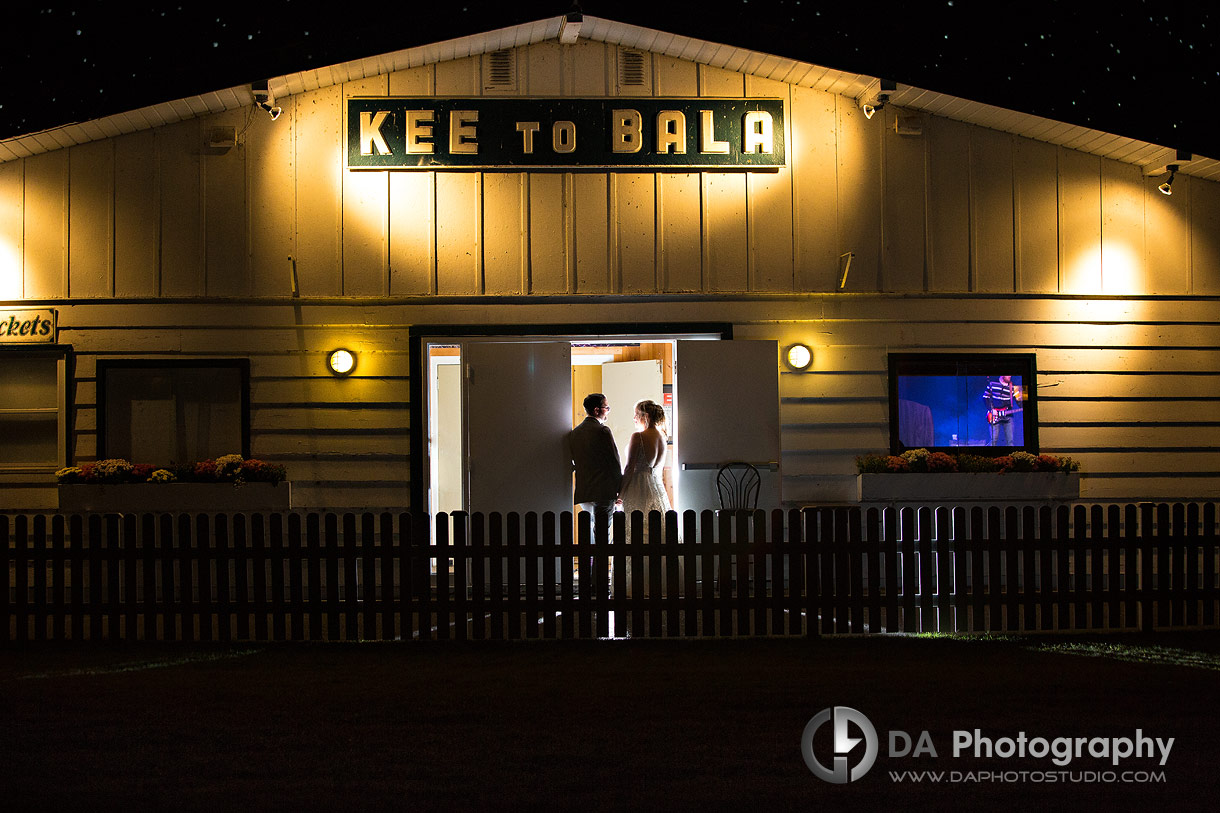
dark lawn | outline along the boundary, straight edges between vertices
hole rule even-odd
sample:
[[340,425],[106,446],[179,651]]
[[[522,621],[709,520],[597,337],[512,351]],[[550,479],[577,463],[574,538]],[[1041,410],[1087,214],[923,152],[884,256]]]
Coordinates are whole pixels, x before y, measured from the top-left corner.
[[[1018,808],[1139,809],[1170,804],[1178,809],[1214,809],[1220,786],[1216,701],[1220,680],[1220,633],[1192,633],[1152,637],[963,639],[885,637],[872,639],[273,645],[223,646],[46,646],[0,652],[0,792],[7,809],[287,809],[748,809]],[[1061,769],[1047,760],[952,759],[952,731],[978,728],[990,736],[1135,736],[1176,738],[1164,769],[1153,760],[1129,760],[1127,768],[1165,770],[1164,784],[998,782],[912,785],[892,782],[889,770],[1114,770],[1108,761],[1086,756]],[[870,718],[881,736],[881,756],[868,776],[845,787],[823,783],[807,769],[798,750],[802,729],[815,712],[835,704],[855,707]],[[900,759],[887,756],[886,731],[929,731],[940,758]]]

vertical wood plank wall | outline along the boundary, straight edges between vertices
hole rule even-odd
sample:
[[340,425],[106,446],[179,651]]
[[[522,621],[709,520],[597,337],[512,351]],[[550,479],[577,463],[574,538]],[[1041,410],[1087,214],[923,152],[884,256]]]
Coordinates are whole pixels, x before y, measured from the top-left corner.
[[[515,86],[489,90],[479,56],[435,64],[286,97],[279,121],[237,110],[12,162],[0,179],[24,208],[18,249],[22,294],[26,298],[141,296],[287,296],[295,259],[301,296],[469,295],[526,293],[811,292],[839,290],[839,254],[855,255],[845,291],[1194,295],[1220,292],[1220,185],[1182,175],[1167,199],[1131,165],[923,114],[921,135],[898,135],[892,108],[867,121],[851,99],[651,54],[645,87],[619,87],[615,47],[586,42],[568,49],[547,42],[518,49]],[[662,173],[349,172],[343,169],[343,100],[355,96],[394,94],[648,95],[780,96],[788,102],[789,166],[773,173],[710,172]],[[204,146],[211,129],[223,125],[236,129],[238,146],[221,150]]]
[[[1042,449],[1081,457],[1089,499],[1220,497],[1217,478],[1220,323],[1212,296],[1220,295],[1220,185],[1180,175],[1167,199],[1135,167],[945,119],[922,115],[922,136],[896,134],[893,109],[866,121],[851,99],[649,54],[644,86],[621,87],[616,47],[585,42],[569,48],[550,42],[518,49],[515,86],[491,88],[479,56],[284,97],[281,119],[233,111],[0,165],[0,301],[61,301],[61,339],[78,353],[73,394],[76,461],[96,456],[96,360],[109,357],[250,357],[254,454],[288,464],[301,504],[322,508],[405,505],[409,488],[407,326],[431,323],[730,321],[739,336],[809,342],[816,352],[812,372],[781,376],[785,499],[797,502],[853,498],[852,458],[888,445],[885,358],[892,351],[1027,351],[1039,356]],[[665,172],[661,173],[347,172],[342,165],[344,99],[386,95],[777,96],[787,100],[789,166],[774,173]],[[428,303],[427,296],[575,296],[563,303],[463,305]],[[359,374],[345,382],[326,375],[322,356],[340,343],[361,352]],[[239,144],[225,151],[204,147],[211,127],[233,126]],[[626,306],[579,300],[585,294],[641,295]],[[693,294],[688,303],[648,301],[652,293]],[[350,305],[311,303],[317,297],[361,297]],[[851,271],[840,293],[841,255],[851,252]],[[19,490],[45,508],[46,487]],[[294,271],[301,299],[288,304]],[[713,301],[699,294],[743,294]]]

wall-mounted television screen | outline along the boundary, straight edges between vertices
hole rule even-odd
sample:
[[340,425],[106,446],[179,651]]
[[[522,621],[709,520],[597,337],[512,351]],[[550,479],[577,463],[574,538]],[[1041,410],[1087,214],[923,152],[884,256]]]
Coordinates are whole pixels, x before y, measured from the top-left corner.
[[890,444],[893,455],[912,448],[985,455],[1009,454],[1017,449],[1037,453],[1036,363],[1034,354],[891,354],[889,358]]

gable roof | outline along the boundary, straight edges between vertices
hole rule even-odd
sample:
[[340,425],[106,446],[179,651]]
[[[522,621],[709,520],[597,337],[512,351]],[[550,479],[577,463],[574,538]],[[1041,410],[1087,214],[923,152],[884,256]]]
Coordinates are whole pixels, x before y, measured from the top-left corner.
[[[1189,162],[1175,162],[1175,150],[1139,140],[900,84],[889,94],[891,106],[936,115],[1140,166],[1147,175],[1163,172],[1167,164],[1181,163],[1181,174],[1220,181],[1220,160],[1196,156]],[[837,70],[789,58],[586,15],[579,30],[580,38],[641,50],[858,99],[866,99],[879,88],[880,78]],[[411,68],[557,39],[564,18],[554,17],[272,78],[268,87],[277,98]],[[249,85],[241,85],[0,141],[0,163],[227,110],[247,108],[254,103]]]

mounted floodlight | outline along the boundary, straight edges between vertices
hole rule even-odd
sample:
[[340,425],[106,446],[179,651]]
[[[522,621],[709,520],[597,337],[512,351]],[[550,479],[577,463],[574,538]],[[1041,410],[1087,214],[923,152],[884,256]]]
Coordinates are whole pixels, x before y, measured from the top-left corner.
[[789,347],[786,354],[786,360],[790,368],[796,371],[804,371],[810,366],[812,359],[812,350],[806,345],[798,343]]
[[1170,164],[1167,168],[1169,172],[1169,176],[1167,180],[1158,186],[1158,190],[1163,194],[1167,196],[1172,195],[1172,186],[1176,173],[1179,169],[1179,165],[1175,164]]
[[251,92],[256,106],[266,111],[274,122],[282,112],[281,108],[274,105],[274,97],[269,87],[268,81],[256,82],[251,84]]
[[349,375],[354,371],[356,364],[356,357],[354,353],[346,349],[336,349],[331,352],[328,357],[328,367],[333,374],[340,377]]
[[863,103],[862,108],[866,119],[871,119],[875,113],[885,107],[889,100],[888,94],[880,94],[875,103]]

